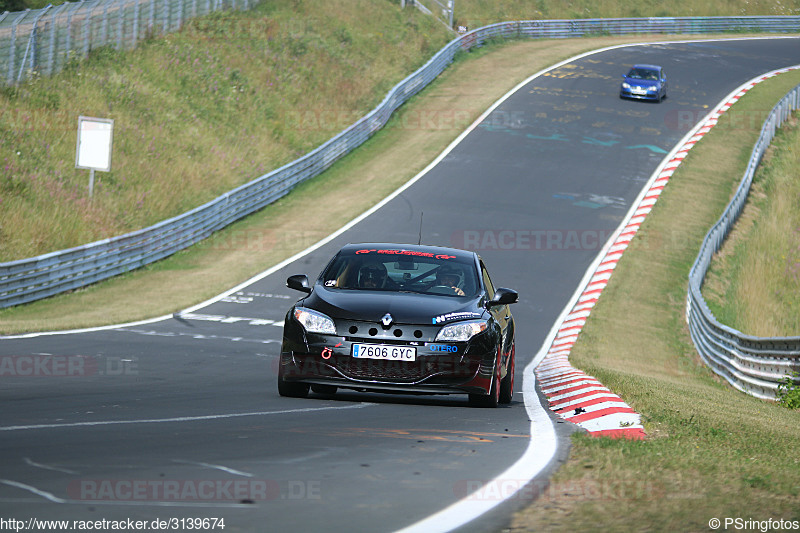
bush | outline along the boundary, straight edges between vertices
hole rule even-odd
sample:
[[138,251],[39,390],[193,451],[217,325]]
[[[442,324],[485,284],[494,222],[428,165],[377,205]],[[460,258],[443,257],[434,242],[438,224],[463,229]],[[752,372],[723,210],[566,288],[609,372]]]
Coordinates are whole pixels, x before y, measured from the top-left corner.
[[800,372],[793,372],[789,375],[787,375],[779,382],[777,395],[778,403],[790,409],[800,408],[800,380]]

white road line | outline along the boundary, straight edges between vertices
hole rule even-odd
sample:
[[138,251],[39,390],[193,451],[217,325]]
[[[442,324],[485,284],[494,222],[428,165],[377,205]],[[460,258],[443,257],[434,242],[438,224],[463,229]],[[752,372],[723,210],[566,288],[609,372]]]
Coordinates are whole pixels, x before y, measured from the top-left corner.
[[265,344],[281,343],[281,339],[252,339],[241,337],[231,337],[227,336],[180,332],[172,332],[152,330],[143,330],[122,328],[116,331],[128,332],[140,335],[150,336],[173,337],[187,337],[198,340],[224,340],[234,342],[243,342]]
[[376,405],[372,403],[363,402],[355,405],[311,408],[292,409],[273,411],[242,413],[234,413],[215,415],[192,416],[155,419],[145,419],[98,421],[49,424],[25,425],[0,427],[0,431],[14,431],[76,427],[87,427],[111,425],[163,423],[188,422],[254,416],[262,416],[311,412],[331,410],[339,410],[361,408]]
[[72,474],[74,475],[79,473],[77,472],[63,468],[55,467],[34,462],[29,458],[25,456],[24,461],[25,463],[31,466],[48,470],[60,472],[68,474]]
[[181,464],[185,464],[197,466],[224,471],[224,472],[245,477],[254,477],[254,474],[233,469],[222,465],[218,465],[201,462],[197,462],[191,461],[174,459],[173,462]]
[[41,490],[29,485],[15,481],[11,480],[4,479],[0,479],[0,483],[25,490],[40,496],[54,503],[65,503],[66,500],[59,498],[52,494],[48,492]]

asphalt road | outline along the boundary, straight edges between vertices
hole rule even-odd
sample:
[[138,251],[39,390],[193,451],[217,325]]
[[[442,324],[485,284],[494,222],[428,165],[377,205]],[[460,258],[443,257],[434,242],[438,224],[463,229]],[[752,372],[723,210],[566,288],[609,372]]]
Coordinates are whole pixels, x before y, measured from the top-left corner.
[[[226,298],[176,319],[78,334],[0,340],[0,517],[5,519],[124,520],[223,518],[226,531],[392,531],[421,520],[459,499],[515,462],[534,439],[521,393],[510,405],[493,410],[469,408],[465,397],[394,396],[347,392],[296,400],[277,396],[276,373],[284,313],[300,295],[284,287],[287,275],[305,272],[314,278],[342,243],[366,241],[417,242],[422,218],[422,243],[475,249],[482,255],[497,285],[518,289],[522,299],[512,308],[517,324],[517,383],[584,274],[659,163],[692,126],[726,95],[749,79],[773,69],[800,64],[800,47],[794,38],[626,46],[580,58],[531,81],[504,102],[419,181],[350,230],[284,268]],[[633,63],[662,64],[669,77],[669,98],[660,104],[620,100],[617,95],[622,73]],[[497,530],[525,498],[517,498],[466,530]],[[559,429],[560,454],[542,477],[546,477],[568,451],[567,425]],[[301,216],[324,216],[324,204]],[[482,497],[501,499],[501,493],[487,490]]]

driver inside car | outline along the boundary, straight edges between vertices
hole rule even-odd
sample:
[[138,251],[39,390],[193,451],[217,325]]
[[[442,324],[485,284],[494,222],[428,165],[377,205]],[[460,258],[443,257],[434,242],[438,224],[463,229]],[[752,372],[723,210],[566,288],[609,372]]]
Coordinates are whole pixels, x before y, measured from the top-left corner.
[[446,265],[439,268],[436,273],[436,278],[431,287],[439,286],[443,287],[447,287],[453,290],[454,293],[460,296],[464,296],[465,294],[463,290],[458,286],[462,275],[454,268]]
[[362,266],[359,271],[358,287],[366,289],[381,289],[386,287],[388,275],[386,268],[381,262],[371,262]]

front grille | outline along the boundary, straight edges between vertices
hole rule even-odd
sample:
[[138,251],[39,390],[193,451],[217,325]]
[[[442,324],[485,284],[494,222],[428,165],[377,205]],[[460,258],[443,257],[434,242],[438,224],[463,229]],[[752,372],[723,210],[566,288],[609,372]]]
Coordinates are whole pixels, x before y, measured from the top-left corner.
[[435,363],[422,361],[409,362],[387,361],[368,359],[364,360],[350,357],[343,357],[337,363],[337,368],[348,377],[365,380],[378,381],[405,382],[415,382],[435,372]]

